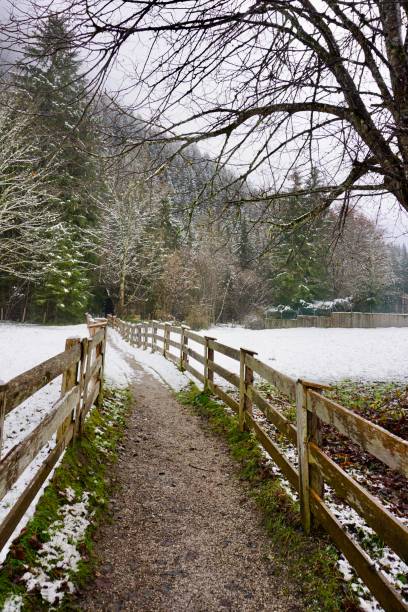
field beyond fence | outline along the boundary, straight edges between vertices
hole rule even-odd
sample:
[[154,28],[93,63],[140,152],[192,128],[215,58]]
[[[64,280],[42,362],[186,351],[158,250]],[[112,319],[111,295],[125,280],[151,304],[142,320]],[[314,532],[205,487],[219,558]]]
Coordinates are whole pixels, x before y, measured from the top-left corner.
[[[408,478],[408,442],[355,413],[324,395],[328,387],[311,381],[297,380],[279,372],[256,358],[256,353],[248,349],[236,349],[220,343],[213,338],[195,333],[187,327],[154,321],[145,323],[132,324],[110,316],[107,321],[130,345],[159,352],[166,358],[191,374],[238,415],[241,430],[251,430],[267,453],[299,495],[303,527],[309,534],[313,521],[319,523],[330,535],[337,546],[384,609],[391,612],[408,611],[408,604],[375,564],[359,543],[348,534],[325,502],[324,488],[326,483],[334,490],[338,498],[357,512],[387,546],[406,563],[408,562],[408,528],[363,486],[329,457],[321,448],[321,424],[326,423],[390,468]],[[291,423],[278,408],[265,399],[254,383],[255,375],[271,384],[296,404],[296,426]],[[253,405],[257,406],[266,418],[290,444],[297,445],[299,468],[295,467],[253,415]],[[239,376],[214,361],[218,353],[240,363]],[[214,373],[232,385],[232,393],[214,382]]]

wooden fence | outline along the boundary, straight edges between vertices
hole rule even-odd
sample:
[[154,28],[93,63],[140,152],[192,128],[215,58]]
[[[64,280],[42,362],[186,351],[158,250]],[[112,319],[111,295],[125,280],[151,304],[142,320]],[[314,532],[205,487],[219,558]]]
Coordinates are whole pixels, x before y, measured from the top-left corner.
[[377,328],[400,327],[408,327],[408,314],[390,313],[339,312],[333,312],[328,315],[299,315],[294,319],[281,319],[266,317],[264,323],[264,327],[270,329],[280,329],[306,327],[331,328]]
[[[327,423],[390,468],[408,477],[408,442],[358,415],[324,395],[325,386],[305,380],[296,380],[277,371],[256,358],[256,352],[243,348],[239,350],[220,343],[214,338],[193,333],[188,327],[156,322],[133,324],[111,317],[107,320],[131,345],[160,352],[168,359],[189,372],[238,414],[241,430],[250,429],[299,495],[303,526],[306,532],[310,533],[311,523],[314,519],[326,529],[338,547],[385,610],[394,612],[408,610],[408,605],[363,549],[346,531],[324,501],[324,483],[328,484],[342,501],[354,509],[376,533],[403,561],[408,562],[408,529],[399,519],[389,512],[383,504],[328,456],[321,448],[320,422]],[[264,398],[254,384],[255,375],[273,385],[297,405],[297,423],[296,427],[273,405]],[[292,444],[298,448],[299,469],[295,468],[278,446],[254,417],[252,411],[254,404],[260,409],[268,421]],[[214,361],[218,353],[239,362],[239,376]],[[237,392],[232,394],[214,382],[214,373],[227,381]],[[190,362],[201,364],[205,373],[198,371]]]
[[56,435],[56,444],[0,525],[0,550],[3,548],[67,446],[75,437],[81,435],[86,415],[94,404],[98,404],[102,396],[103,379],[106,339],[106,321],[89,322],[88,327],[91,337],[86,339],[72,338],[67,339],[64,351],[14,378],[5,384],[0,385],[0,454],[4,435],[5,416],[58,376],[62,375],[61,397],[31,433],[7,452],[0,460],[0,500],[8,492],[45,445]]

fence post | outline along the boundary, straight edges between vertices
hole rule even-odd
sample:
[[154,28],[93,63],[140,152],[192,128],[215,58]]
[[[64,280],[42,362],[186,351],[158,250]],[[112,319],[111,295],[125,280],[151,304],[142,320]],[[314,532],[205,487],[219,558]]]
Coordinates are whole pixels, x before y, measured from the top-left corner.
[[168,323],[164,323],[164,332],[163,351],[163,356],[166,357],[167,350],[168,352],[169,350],[169,344],[168,342],[170,338],[170,324]]
[[209,347],[209,342],[217,340],[214,337],[204,336],[205,344],[204,349],[205,347],[204,354],[205,361],[204,368],[204,390],[208,390],[212,391],[214,382],[214,374],[213,369],[209,367],[209,363],[214,361],[214,349]]
[[309,492],[309,472],[308,449],[307,414],[306,397],[306,392],[301,379],[296,382],[296,404],[297,416],[296,420],[297,432],[297,440],[298,458],[300,505],[303,527],[306,534],[310,534],[311,524],[310,495]]
[[0,457],[1,459],[2,448],[3,450],[4,434],[4,426],[6,406],[7,394],[7,390],[3,390],[5,391],[0,392]]
[[187,353],[188,345],[188,338],[185,333],[186,330],[190,328],[187,327],[189,326],[181,325],[180,348],[180,355],[179,366],[182,371],[185,369],[185,364],[189,363],[188,362],[188,351]]
[[248,392],[253,383],[254,377],[252,368],[247,364],[246,359],[247,355],[253,356],[257,354],[257,352],[242,348],[240,350],[240,391],[239,414],[239,426],[241,432],[249,430],[245,422],[245,413],[247,412],[252,416],[252,399],[250,399]]
[[[297,443],[298,451],[300,504],[303,528],[308,535],[313,522],[310,503],[310,489],[312,488],[322,499],[324,492],[324,483],[320,470],[315,466],[309,463],[309,452],[308,448],[309,442],[314,442],[320,446],[320,434],[319,421],[316,415],[308,410],[308,389],[313,388],[313,383],[306,383],[298,379],[296,386],[297,431]],[[316,390],[321,389],[321,385],[316,385]]]
[[148,329],[148,325],[147,323],[143,323],[143,350],[146,350],[147,348],[147,343],[148,339],[147,337]]
[[84,407],[86,401],[87,387],[85,384],[87,378],[88,368],[88,353],[89,349],[88,348],[89,342],[88,338],[84,338],[81,343],[81,351],[80,370],[79,375],[80,397],[80,402],[76,417],[75,436],[76,436],[81,432],[82,428],[82,411]]
[[[61,397],[63,396],[77,384],[78,362],[76,362],[64,372],[61,387]],[[71,414],[67,416],[67,417],[59,427],[57,431],[56,442],[58,444],[63,440],[66,432],[72,421],[73,415]],[[65,349],[66,351],[81,343],[80,338],[67,338],[65,345]],[[76,414],[78,414],[78,405],[76,408]]]
[[105,359],[106,349],[107,331],[107,327],[105,324],[103,328],[104,334],[103,339],[101,343],[97,346],[96,356],[101,355],[102,359],[101,366],[99,372],[99,379],[100,387],[98,396],[95,404],[99,407],[101,406],[103,400],[104,382],[104,375]]
[[157,349],[157,322],[158,321],[154,320],[152,322],[152,353],[154,353]]

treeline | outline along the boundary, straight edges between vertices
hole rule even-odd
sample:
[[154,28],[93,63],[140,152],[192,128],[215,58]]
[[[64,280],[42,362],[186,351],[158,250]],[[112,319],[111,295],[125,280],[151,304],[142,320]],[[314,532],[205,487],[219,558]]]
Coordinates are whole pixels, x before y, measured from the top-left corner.
[[172,147],[155,142],[150,131],[146,144],[140,144],[148,132],[137,118],[111,104],[105,96],[92,97],[88,92],[83,65],[71,45],[73,34],[68,23],[52,15],[35,34],[22,60],[5,77],[0,102],[0,317],[6,319],[52,322],[81,321],[86,310],[101,314],[113,308],[123,316],[172,317],[198,327],[218,322],[261,316],[267,306],[287,305],[296,308],[304,301],[351,297],[356,308],[363,310],[398,310],[401,294],[408,292],[408,251],[386,244],[377,227],[358,212],[350,212],[344,217],[334,211],[282,231],[282,227],[313,207],[310,198],[298,194],[306,182],[316,184],[321,180],[316,169],[305,179],[293,173],[293,195],[276,203],[257,201],[243,205],[238,202],[246,187],[234,182],[234,174],[217,170],[216,164],[191,147],[178,155]]

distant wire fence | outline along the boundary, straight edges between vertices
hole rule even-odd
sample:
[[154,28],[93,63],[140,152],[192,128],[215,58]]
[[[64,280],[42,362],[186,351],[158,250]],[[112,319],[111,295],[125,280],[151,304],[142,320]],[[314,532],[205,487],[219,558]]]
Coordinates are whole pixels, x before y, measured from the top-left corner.
[[103,378],[106,342],[106,320],[93,320],[88,317],[89,338],[68,338],[63,352],[21,374],[4,384],[0,385],[0,454],[4,436],[5,416],[42,388],[62,374],[61,396],[31,433],[7,452],[0,460],[0,501],[4,497],[46,444],[56,435],[55,445],[32,479],[25,488],[0,525],[0,551],[7,542],[66,448],[75,438],[82,435],[86,416],[93,405],[101,402],[103,390]]
[[[342,501],[356,511],[386,544],[406,563],[408,562],[408,528],[363,486],[329,457],[321,448],[321,422],[328,424],[393,470],[408,478],[408,442],[353,412],[324,395],[327,386],[304,380],[296,380],[272,368],[258,359],[254,351],[242,348],[238,350],[220,343],[214,338],[197,334],[187,327],[154,321],[136,324],[129,323],[114,317],[108,317],[108,325],[114,328],[130,345],[159,352],[182,369],[188,371],[210,391],[216,395],[239,416],[240,429],[253,431],[258,440],[285,477],[298,493],[304,530],[309,534],[313,519],[323,526],[383,608],[389,612],[408,611],[408,604],[363,549],[345,530],[324,500],[324,483],[328,484]],[[255,374],[275,387],[296,404],[296,427],[273,405],[264,398],[253,383]],[[295,468],[253,415],[253,405],[257,406],[266,418],[298,451],[299,469]],[[239,363],[239,375],[229,371],[214,360],[219,353]],[[214,382],[215,373],[239,391],[239,401]],[[190,361],[197,362],[203,369],[203,374]],[[193,348],[189,342],[199,346]]]

